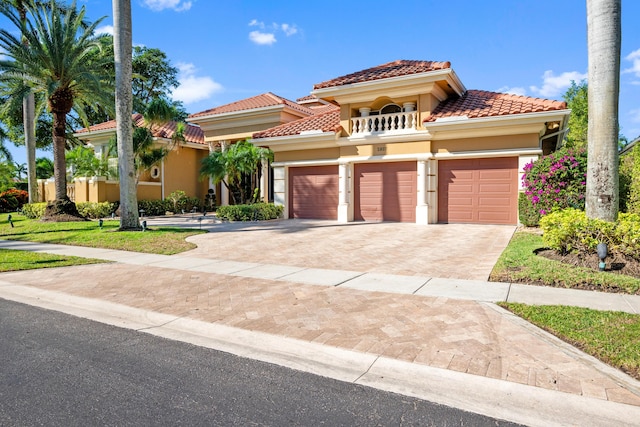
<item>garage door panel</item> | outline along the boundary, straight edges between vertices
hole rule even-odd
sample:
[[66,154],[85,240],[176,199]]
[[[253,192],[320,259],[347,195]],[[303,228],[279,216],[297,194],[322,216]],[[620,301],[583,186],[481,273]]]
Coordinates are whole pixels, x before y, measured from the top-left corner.
[[487,184],[479,184],[478,189],[480,194],[489,194],[493,193],[500,194],[510,194],[513,188],[513,186],[508,183],[497,184],[493,183],[489,183]]
[[506,224],[517,224],[518,162],[516,157],[510,158],[448,160],[439,162],[438,173],[438,216],[440,222],[460,222]]
[[338,166],[317,166],[313,167],[289,168],[290,193],[290,218],[321,219],[329,219],[333,220],[337,219],[338,191]]
[[355,220],[378,221],[402,221],[411,222],[415,221],[417,166],[416,162],[391,162],[387,163],[356,164],[354,168],[354,187],[355,191],[354,204],[354,216]]

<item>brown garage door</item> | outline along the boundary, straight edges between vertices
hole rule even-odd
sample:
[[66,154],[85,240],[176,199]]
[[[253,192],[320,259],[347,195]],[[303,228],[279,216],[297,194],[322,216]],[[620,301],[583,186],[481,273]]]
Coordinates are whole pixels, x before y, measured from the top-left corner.
[[332,166],[297,167],[289,169],[289,185],[290,208],[289,214],[290,218],[320,219],[337,220],[338,192],[338,165]]
[[355,164],[354,169],[355,176],[354,185],[355,190],[354,211],[355,220],[379,221],[415,222],[415,216],[417,196],[417,162],[392,162],[383,163]]
[[439,161],[438,172],[438,214],[439,222],[464,223],[517,224],[518,170],[518,159],[514,157],[508,158],[476,159],[453,160]]

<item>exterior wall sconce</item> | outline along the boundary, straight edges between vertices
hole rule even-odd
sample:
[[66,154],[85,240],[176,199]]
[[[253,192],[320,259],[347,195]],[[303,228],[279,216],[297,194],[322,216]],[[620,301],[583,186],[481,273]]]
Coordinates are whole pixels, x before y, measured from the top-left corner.
[[597,253],[600,260],[599,265],[599,269],[600,271],[604,271],[606,266],[605,259],[607,257],[608,253],[608,248],[606,243],[599,243],[597,246]]

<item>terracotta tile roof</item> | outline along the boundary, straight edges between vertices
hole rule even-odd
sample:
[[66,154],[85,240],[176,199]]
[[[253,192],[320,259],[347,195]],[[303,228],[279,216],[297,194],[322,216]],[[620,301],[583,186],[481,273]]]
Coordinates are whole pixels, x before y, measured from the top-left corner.
[[316,108],[315,115],[294,121],[253,134],[253,139],[298,135],[302,132],[319,130],[323,132],[339,132],[341,128],[340,123],[340,108],[332,105]]
[[289,100],[278,96],[270,92],[263,94],[259,95],[220,106],[190,115],[189,118],[194,118],[213,115],[254,109],[280,105],[284,105],[308,115],[313,114],[308,108]]
[[450,68],[451,65],[449,61],[443,62],[410,60],[398,60],[336,78],[314,85],[314,90],[319,89],[358,83],[388,78],[428,72],[438,70]]
[[[203,130],[198,126],[186,124],[184,135],[187,142],[199,144],[205,144]],[[159,126],[154,125],[151,130],[154,137],[161,138],[171,138],[176,130],[177,122],[171,121]],[[112,120],[91,126],[88,128],[81,129],[76,132],[77,134],[100,131],[105,130],[116,129],[116,120]],[[141,127],[145,126],[145,122],[143,116],[137,113],[131,117],[135,126]]]
[[477,90],[468,90],[463,96],[459,97],[450,98],[440,103],[434,110],[430,116],[426,118],[423,122],[433,122],[440,118],[459,116],[466,116],[469,118],[477,118],[508,115],[549,111],[562,110],[567,108],[566,102],[531,97]]

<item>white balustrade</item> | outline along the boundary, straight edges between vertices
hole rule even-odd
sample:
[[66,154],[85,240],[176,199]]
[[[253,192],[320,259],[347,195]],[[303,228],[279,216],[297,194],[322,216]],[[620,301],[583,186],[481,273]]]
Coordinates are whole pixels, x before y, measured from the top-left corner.
[[404,130],[417,130],[417,112],[413,111],[385,114],[351,118],[352,126],[352,135],[368,133],[374,133]]

